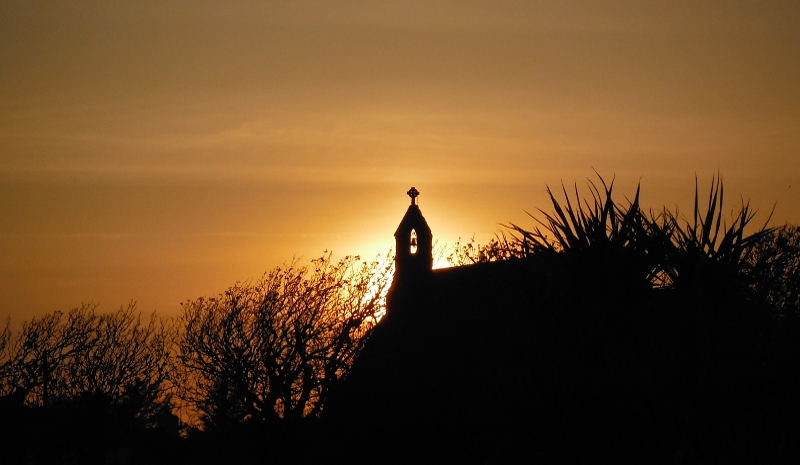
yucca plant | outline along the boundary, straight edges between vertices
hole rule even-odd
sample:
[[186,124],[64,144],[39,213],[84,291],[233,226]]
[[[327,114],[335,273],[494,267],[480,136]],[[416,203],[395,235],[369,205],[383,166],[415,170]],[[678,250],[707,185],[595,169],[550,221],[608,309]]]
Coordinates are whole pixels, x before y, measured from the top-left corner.
[[[711,456],[721,451],[745,451],[759,440],[745,441],[754,425],[783,408],[788,394],[796,392],[797,383],[782,371],[794,370],[800,359],[796,325],[789,325],[800,312],[796,310],[800,233],[775,235],[773,228],[753,226],[756,211],[745,201],[732,217],[725,215],[723,182],[720,175],[713,177],[705,209],[696,182],[694,212],[688,219],[669,209],[644,213],[639,206],[639,187],[632,202],[618,203],[612,199],[613,183],[589,183],[591,197],[582,201],[576,188],[572,200],[563,186],[564,201],[547,188],[553,208],[551,213],[541,210],[534,230],[509,223],[514,248],[547,256],[530,276],[547,284],[523,286],[533,300],[537,325],[543,356],[540,365],[559,392],[572,393],[567,405],[583,403],[595,409],[594,398],[602,398],[604,425],[615,412],[620,414],[622,428],[630,427],[629,419],[640,415],[646,425],[654,418],[663,426],[658,434],[664,449],[710,451]],[[718,436],[714,445],[688,446],[683,432],[687,424],[699,439],[711,433]],[[773,403],[768,398],[776,393],[784,398]],[[782,322],[781,329],[770,323],[770,318]],[[774,302],[787,302],[780,310]]]
[[757,244],[774,231],[765,225],[751,233],[747,231],[757,212],[745,201],[728,226],[723,214],[724,187],[721,178],[718,174],[712,181],[705,212],[699,208],[699,191],[696,183],[693,218],[680,220],[678,213],[665,210],[659,215],[650,217],[648,224],[651,245],[657,247],[660,258],[664,262],[663,271],[666,275],[666,281],[670,286],[699,288],[711,285],[712,281],[718,285],[732,284],[753,275],[751,256]]
[[649,287],[660,272],[660,268],[649,249],[649,226],[640,207],[640,186],[638,186],[634,198],[626,203],[616,203],[613,198],[614,180],[608,183],[598,174],[599,184],[588,179],[590,198],[581,200],[576,184],[574,204],[563,185],[564,202],[559,201],[548,185],[547,190],[553,209],[552,213],[538,209],[543,219],[528,213],[539,225],[532,230],[528,230],[514,223],[503,226],[511,230],[512,246],[524,251],[523,255],[542,253],[564,253],[573,257],[576,266],[582,270],[593,274],[597,285],[601,287]]
[[602,192],[592,180],[587,181],[591,195],[591,204],[587,199],[582,202],[576,184],[575,189],[576,206],[573,206],[565,187],[561,184],[566,204],[562,206],[548,185],[547,191],[554,209],[552,215],[539,208],[539,212],[544,216],[544,221],[529,213],[528,214],[544,228],[543,232],[538,226],[531,232],[513,223],[504,226],[514,231],[516,243],[520,247],[528,247],[537,250],[567,251],[584,249],[602,244],[614,244],[623,245],[630,240],[634,222],[638,220],[639,212],[638,204],[639,196],[639,188],[634,199],[627,209],[615,206],[612,195],[614,181],[609,185],[598,175],[603,188]]
[[725,281],[735,277],[744,278],[755,275],[750,257],[757,243],[774,231],[765,225],[753,232],[748,231],[757,212],[745,202],[729,224],[723,214],[724,190],[721,177],[717,175],[712,181],[706,210],[700,209],[699,190],[696,183],[694,211],[691,219],[681,219],[679,212],[665,209],[660,212],[645,214],[639,205],[640,185],[633,200],[625,204],[615,202],[613,198],[614,179],[609,185],[598,173],[601,188],[589,179],[590,198],[582,200],[575,185],[575,201],[571,200],[563,184],[564,202],[559,201],[548,186],[547,191],[553,207],[552,213],[539,209],[542,219],[532,214],[528,213],[539,225],[530,231],[514,223],[503,225],[511,231],[511,239],[505,246],[515,249],[515,256],[526,256],[540,252],[557,252],[589,254],[606,261],[625,258],[626,265],[634,268],[640,276],[652,286],[661,288],[695,286],[702,286],[709,280]]

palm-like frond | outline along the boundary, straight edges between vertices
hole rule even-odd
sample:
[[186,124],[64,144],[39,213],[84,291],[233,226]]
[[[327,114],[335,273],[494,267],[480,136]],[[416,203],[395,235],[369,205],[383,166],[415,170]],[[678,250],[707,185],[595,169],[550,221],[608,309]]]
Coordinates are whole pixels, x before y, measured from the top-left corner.
[[705,213],[699,207],[699,190],[696,184],[693,216],[691,220],[680,220],[677,213],[665,211],[662,217],[653,220],[654,228],[669,232],[670,242],[664,244],[673,249],[666,258],[665,268],[674,282],[686,283],[690,281],[703,280],[704,269],[711,265],[715,268],[713,272],[719,275],[722,267],[727,268],[729,276],[736,274],[746,274],[749,270],[749,257],[757,243],[764,237],[772,233],[773,229],[763,226],[751,233],[747,232],[756,214],[748,202],[743,202],[741,208],[733,217],[730,226],[723,217],[723,207],[724,191],[721,176],[712,179]]
[[582,201],[576,184],[575,187],[575,203],[571,200],[563,183],[564,204],[558,200],[548,185],[547,190],[553,209],[551,214],[539,208],[542,219],[533,214],[527,213],[541,226],[529,231],[513,222],[504,226],[512,231],[512,236],[517,246],[528,248],[533,247],[533,251],[540,250],[562,251],[581,250],[603,244],[623,245],[630,242],[639,233],[641,222],[641,213],[639,209],[639,187],[633,201],[626,206],[614,204],[613,195],[614,180],[609,185],[598,175],[602,186],[602,190],[590,179],[587,183],[591,194],[590,198]]
[[637,186],[635,197],[626,203],[616,203],[613,198],[614,179],[609,184],[598,174],[599,184],[588,180],[590,196],[582,200],[576,184],[573,201],[562,183],[564,200],[560,202],[548,186],[547,190],[552,206],[551,213],[539,208],[539,215],[528,214],[539,224],[530,231],[512,222],[504,226],[511,230],[510,246],[524,251],[523,256],[543,251],[573,253],[590,251],[597,256],[603,249],[607,260],[615,254],[623,259],[624,265],[635,269],[637,274],[645,273],[645,279],[654,287],[681,285],[698,280],[709,263],[713,268],[724,267],[735,272],[748,272],[748,258],[756,244],[773,230],[765,226],[749,233],[756,211],[745,201],[728,226],[723,214],[724,189],[721,176],[717,175],[712,181],[705,210],[701,209],[699,190],[696,183],[694,208],[691,220],[681,220],[677,211],[664,210],[660,212],[645,214],[640,207],[640,186]]

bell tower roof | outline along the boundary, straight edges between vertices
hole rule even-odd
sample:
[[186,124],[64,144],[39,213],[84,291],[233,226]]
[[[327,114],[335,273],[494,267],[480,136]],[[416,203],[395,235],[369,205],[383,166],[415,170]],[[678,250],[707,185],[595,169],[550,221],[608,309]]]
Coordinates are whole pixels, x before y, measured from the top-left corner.
[[430,235],[431,231],[417,203],[417,197],[419,197],[420,193],[414,186],[406,194],[411,198],[411,202],[394,235],[396,237],[408,235],[412,230],[417,231],[417,234],[423,234]]

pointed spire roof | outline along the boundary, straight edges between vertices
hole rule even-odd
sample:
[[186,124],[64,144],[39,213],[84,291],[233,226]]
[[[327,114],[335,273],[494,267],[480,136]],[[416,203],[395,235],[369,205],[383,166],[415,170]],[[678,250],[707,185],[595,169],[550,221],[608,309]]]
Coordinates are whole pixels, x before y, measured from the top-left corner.
[[420,193],[414,186],[406,194],[411,198],[411,202],[395,233],[395,237],[408,234],[412,230],[416,230],[418,235],[425,234],[429,236],[431,235],[431,230],[421,212],[416,200]]

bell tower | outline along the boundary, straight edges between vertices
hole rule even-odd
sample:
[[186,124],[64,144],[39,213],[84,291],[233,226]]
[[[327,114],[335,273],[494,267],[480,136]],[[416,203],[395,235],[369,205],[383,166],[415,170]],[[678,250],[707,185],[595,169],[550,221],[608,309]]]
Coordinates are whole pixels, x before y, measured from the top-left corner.
[[413,281],[426,276],[431,272],[433,263],[432,252],[432,233],[417,204],[417,197],[421,194],[414,186],[406,193],[411,199],[411,203],[394,234],[396,242],[395,281]]

